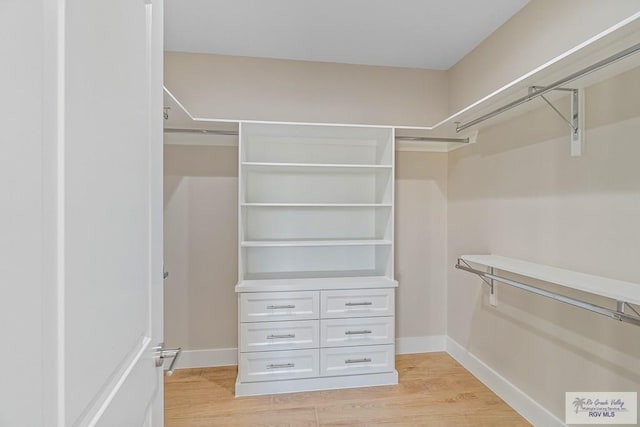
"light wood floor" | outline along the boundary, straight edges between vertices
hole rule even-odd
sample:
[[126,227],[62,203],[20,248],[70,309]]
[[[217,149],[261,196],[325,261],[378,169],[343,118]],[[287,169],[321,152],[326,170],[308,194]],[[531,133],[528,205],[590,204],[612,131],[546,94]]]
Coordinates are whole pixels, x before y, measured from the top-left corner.
[[166,427],[215,426],[404,426],[529,426],[527,422],[446,353],[431,353],[397,356],[396,365],[400,378],[400,385],[238,398],[234,398],[234,387],[237,369],[232,367],[178,370],[172,377],[165,377],[165,423]]

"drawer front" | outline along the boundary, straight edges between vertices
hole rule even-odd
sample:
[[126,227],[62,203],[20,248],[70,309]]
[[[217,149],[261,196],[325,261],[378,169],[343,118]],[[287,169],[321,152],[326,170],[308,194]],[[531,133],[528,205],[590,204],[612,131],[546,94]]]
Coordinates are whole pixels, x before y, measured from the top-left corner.
[[309,349],[307,350],[281,351],[269,352],[240,353],[239,376],[241,382],[252,382],[306,378],[317,377],[319,370],[319,349]]
[[351,375],[375,373],[390,372],[394,370],[395,363],[394,354],[394,345],[378,345],[374,346],[344,347],[320,349],[320,372],[321,376],[330,376]]
[[298,320],[319,319],[319,293],[316,291],[304,291],[302,292],[276,292],[254,293],[244,293],[240,294],[240,304],[241,322],[281,321],[288,320]]
[[321,335],[321,347],[327,347],[352,346],[386,344],[393,344],[395,334],[394,317],[373,317],[371,318],[324,319],[320,321]]
[[357,290],[321,291],[321,318],[327,318],[369,317],[372,316],[394,316],[394,289],[361,289]]
[[267,322],[251,323],[241,323],[240,328],[241,344],[240,351],[245,352],[306,349],[319,347],[319,320],[307,320],[305,321]]

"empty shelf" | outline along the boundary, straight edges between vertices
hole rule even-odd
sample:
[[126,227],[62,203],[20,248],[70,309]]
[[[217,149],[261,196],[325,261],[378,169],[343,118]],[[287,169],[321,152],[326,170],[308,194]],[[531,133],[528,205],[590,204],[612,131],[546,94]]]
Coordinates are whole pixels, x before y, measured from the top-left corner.
[[288,167],[311,168],[343,168],[366,169],[391,169],[392,165],[374,164],[339,164],[317,163],[289,163],[279,162],[275,163],[271,162],[242,162],[242,166],[251,167],[262,167],[271,168]]
[[392,240],[356,239],[347,240],[341,239],[318,239],[316,240],[261,240],[245,241],[241,242],[241,247],[302,247],[325,246],[360,246],[383,245],[392,245]]
[[240,281],[235,288],[237,292],[282,291],[316,290],[351,289],[356,289],[389,288],[398,286],[398,282],[385,276],[375,276],[375,275],[364,277],[363,276],[355,277],[350,276],[326,277],[290,278],[283,274],[283,277],[273,278],[274,277],[261,276]]
[[469,262],[486,266],[550,283],[628,303],[640,305],[640,284],[622,281],[553,267],[495,255],[462,255],[459,259]]
[[250,207],[390,207],[393,206],[389,203],[243,203],[240,205]]

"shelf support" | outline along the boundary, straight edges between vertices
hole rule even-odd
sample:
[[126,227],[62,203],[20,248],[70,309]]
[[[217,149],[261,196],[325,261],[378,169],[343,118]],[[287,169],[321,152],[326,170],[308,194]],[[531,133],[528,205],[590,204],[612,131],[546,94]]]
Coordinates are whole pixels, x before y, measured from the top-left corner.
[[[626,301],[616,301],[616,309],[601,306],[585,301],[570,297],[507,278],[495,274],[490,272],[486,272],[469,267],[469,264],[459,258],[454,268],[478,275],[483,281],[491,286],[489,281],[495,281],[538,295],[542,296],[593,312],[599,314],[606,316],[619,321],[635,325],[640,327],[640,316],[636,310]],[[625,313],[624,306],[629,307],[636,315]]]
[[[546,98],[544,94],[539,95],[553,110],[571,129],[570,137],[571,145],[571,156],[576,157],[581,156],[583,143],[582,139],[584,124],[584,90],[580,89],[562,88],[554,88],[553,91],[565,91],[571,93],[571,115],[570,119],[563,114]],[[529,95],[542,92],[547,88],[538,86],[529,86]]]

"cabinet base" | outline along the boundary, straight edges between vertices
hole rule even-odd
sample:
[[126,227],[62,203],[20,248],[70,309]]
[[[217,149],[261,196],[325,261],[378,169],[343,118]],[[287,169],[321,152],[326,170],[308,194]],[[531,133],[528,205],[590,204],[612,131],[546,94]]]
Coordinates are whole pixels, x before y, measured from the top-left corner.
[[398,374],[395,369],[393,372],[344,376],[332,377],[322,377],[302,379],[271,381],[248,383],[242,383],[236,380],[235,391],[235,397],[298,392],[326,390],[389,385],[394,385],[398,384]]

